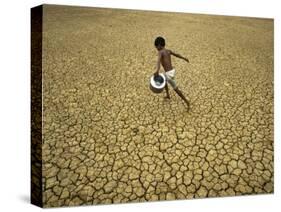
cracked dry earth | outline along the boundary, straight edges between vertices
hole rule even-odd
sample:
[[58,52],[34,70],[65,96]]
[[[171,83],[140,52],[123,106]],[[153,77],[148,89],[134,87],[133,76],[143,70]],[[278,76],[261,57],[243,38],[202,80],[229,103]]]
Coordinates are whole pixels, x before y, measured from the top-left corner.
[[[45,207],[150,201],[272,193],[273,189],[273,29],[273,20],[249,18],[135,11],[56,6],[44,5],[43,44],[43,202]],[[181,99],[170,89],[171,100],[164,100],[164,94],[153,94],[149,89],[149,78],[154,71],[157,55],[153,42],[157,35],[166,37],[167,47],[190,58],[190,64],[174,59],[173,64],[177,71],[176,79],[179,86],[191,101],[191,109],[188,113]]]

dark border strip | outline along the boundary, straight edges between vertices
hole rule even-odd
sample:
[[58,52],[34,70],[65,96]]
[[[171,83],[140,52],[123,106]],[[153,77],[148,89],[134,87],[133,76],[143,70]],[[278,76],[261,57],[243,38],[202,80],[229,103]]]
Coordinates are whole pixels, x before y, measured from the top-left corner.
[[40,207],[43,207],[42,190],[42,43],[43,5],[31,8],[31,203]]

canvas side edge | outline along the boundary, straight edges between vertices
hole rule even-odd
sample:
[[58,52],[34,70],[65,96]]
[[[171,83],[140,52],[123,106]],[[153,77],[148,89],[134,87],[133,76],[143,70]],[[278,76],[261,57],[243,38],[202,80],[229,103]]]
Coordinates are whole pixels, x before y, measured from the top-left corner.
[[31,8],[31,204],[41,207],[43,207],[42,188],[42,38],[43,10],[43,6],[41,5],[36,7]]

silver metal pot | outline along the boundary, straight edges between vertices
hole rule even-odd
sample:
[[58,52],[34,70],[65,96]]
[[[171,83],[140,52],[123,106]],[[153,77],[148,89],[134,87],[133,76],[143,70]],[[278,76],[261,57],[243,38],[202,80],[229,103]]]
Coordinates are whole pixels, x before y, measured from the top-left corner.
[[165,87],[166,83],[166,78],[164,74],[162,73],[160,73],[160,74],[156,76],[152,75],[150,79],[150,88],[152,92],[157,93],[161,93]]

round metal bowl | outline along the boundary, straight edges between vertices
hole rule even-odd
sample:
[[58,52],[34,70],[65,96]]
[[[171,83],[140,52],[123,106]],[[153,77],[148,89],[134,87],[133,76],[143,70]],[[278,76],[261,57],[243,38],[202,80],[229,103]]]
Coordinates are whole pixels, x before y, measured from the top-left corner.
[[165,87],[166,83],[166,79],[164,74],[162,73],[160,73],[160,74],[156,76],[152,75],[150,79],[150,88],[152,92],[157,93],[161,93]]

